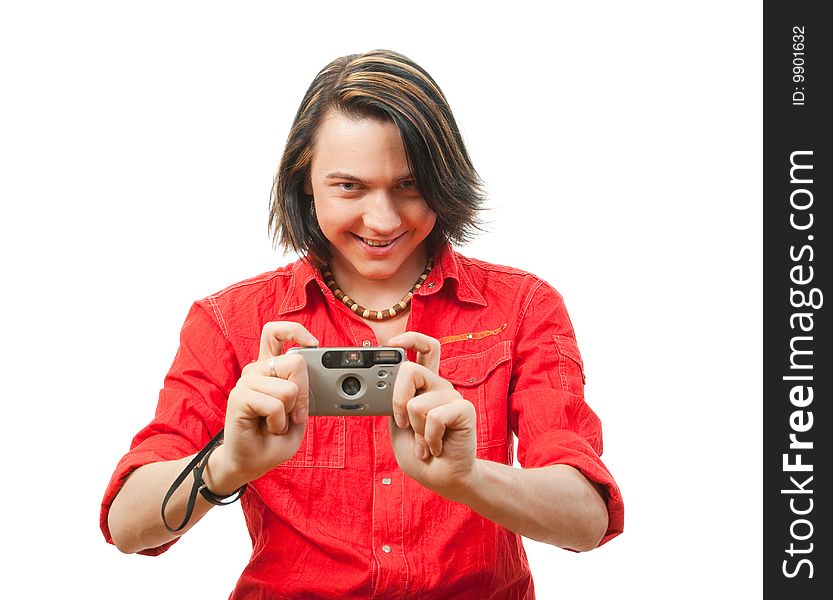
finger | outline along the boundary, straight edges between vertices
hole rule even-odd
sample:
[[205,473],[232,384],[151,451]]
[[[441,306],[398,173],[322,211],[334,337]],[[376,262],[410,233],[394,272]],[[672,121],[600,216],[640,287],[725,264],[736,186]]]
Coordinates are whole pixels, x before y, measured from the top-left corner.
[[[252,377],[253,382],[263,377],[273,380],[287,380],[296,386],[297,390],[294,396],[293,406],[286,410],[292,411],[293,423],[304,423],[308,414],[309,398],[309,380],[306,362],[303,357],[297,354],[287,354],[253,362],[246,366],[243,370],[243,376]],[[285,388],[276,387],[275,390],[284,390]],[[267,385],[261,380],[258,385]],[[268,393],[268,389],[261,390]]]
[[449,398],[448,394],[440,392],[428,392],[411,399],[406,406],[411,426],[415,433],[415,455],[422,460],[429,458],[430,454],[430,450],[424,438],[424,434],[426,415],[435,407],[454,401],[455,398]]
[[258,375],[250,378],[247,382],[248,387],[253,390],[270,396],[278,400],[283,403],[285,412],[289,413],[296,408],[298,396],[300,391],[298,385],[293,381],[286,379],[271,377],[266,377]]
[[275,321],[264,324],[261,335],[258,360],[267,359],[281,354],[283,348],[284,342],[292,340],[303,346],[318,346],[320,342],[304,327],[298,323],[287,321]]
[[460,397],[456,394],[450,395],[444,391],[430,391],[412,398],[407,402],[406,406],[410,427],[418,434],[423,435],[425,431],[425,423],[426,417],[430,411],[439,406],[456,401]]
[[405,428],[409,426],[408,414],[406,406],[409,401],[417,395],[429,391],[450,388],[451,384],[441,378],[426,367],[410,361],[407,361],[400,366],[394,386],[392,407],[394,419],[400,428]]
[[466,399],[453,402],[441,405],[431,410],[426,417],[425,424],[425,441],[432,456],[437,457],[441,456],[443,447],[443,438],[448,430],[462,430],[475,427],[473,406]]
[[278,408],[265,418],[265,430],[274,435],[280,435],[284,434],[288,431],[289,427],[288,417],[285,408]]
[[248,388],[242,398],[243,402],[239,407],[239,412],[236,416],[242,423],[243,427],[247,428],[257,427],[261,433],[267,432],[274,435],[285,433],[287,429],[287,421],[283,403],[274,397]]
[[275,357],[275,365],[274,370],[279,378],[284,378],[293,383],[297,386],[297,394],[295,400],[295,405],[292,411],[292,419],[294,423],[298,424],[306,422],[309,404],[309,379],[306,360],[298,354]]
[[406,430],[399,428],[392,416],[389,421],[391,439],[395,446],[396,444],[395,440],[402,437],[411,439],[414,453],[417,459],[425,460],[430,457],[430,453],[422,435],[417,433],[410,429]]
[[410,331],[395,336],[388,341],[388,345],[405,349],[413,349],[416,353],[416,362],[426,367],[435,373],[438,373],[441,349],[440,342],[434,338],[419,332]]
[[430,452],[423,435],[415,432],[414,436],[415,442],[414,448],[415,456],[420,459],[423,460],[427,459],[430,455]]
[[290,353],[284,355],[280,355],[254,361],[243,368],[241,375],[257,375],[275,378],[290,379],[291,377],[299,375],[301,371],[306,372],[306,362],[300,354]]

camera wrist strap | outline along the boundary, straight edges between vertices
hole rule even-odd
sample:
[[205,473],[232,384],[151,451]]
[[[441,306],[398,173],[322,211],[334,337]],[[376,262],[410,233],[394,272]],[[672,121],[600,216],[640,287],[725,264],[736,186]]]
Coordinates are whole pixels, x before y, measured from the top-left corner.
[[[190,520],[196,503],[197,495],[201,493],[210,502],[215,505],[229,504],[239,499],[246,487],[246,484],[227,497],[218,497],[206,488],[202,478],[203,473],[208,463],[208,459],[212,453],[223,441],[224,430],[221,429],[219,433],[212,438],[204,448],[197,453],[171,485],[162,502],[161,513],[166,529],[171,532],[177,532],[183,529]],[[186,479],[193,472],[194,480],[188,500],[185,514],[180,524],[173,529],[166,518],[166,507],[171,498]],[[233,496],[236,496],[230,501],[224,501]]]

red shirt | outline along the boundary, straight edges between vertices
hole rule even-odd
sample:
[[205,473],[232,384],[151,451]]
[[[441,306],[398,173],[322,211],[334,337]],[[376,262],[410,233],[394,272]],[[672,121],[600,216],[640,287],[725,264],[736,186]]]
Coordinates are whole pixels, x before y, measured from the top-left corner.
[[[533,584],[520,536],[419,485],[399,470],[391,447],[387,417],[310,417],[302,444],[294,457],[251,484],[241,501],[253,544],[253,554],[231,598],[383,598],[534,599]],[[619,489],[599,457],[602,452],[601,422],[583,400],[583,367],[570,321],[560,295],[543,280],[523,271],[466,258],[447,246],[438,253],[434,269],[413,297],[407,328],[441,340],[440,374],[477,408],[477,457],[511,465],[514,433],[518,439],[518,460],[525,469],[559,463],[575,467],[606,489],[610,523],[602,544],[623,531],[624,511]],[[193,304],[182,329],[180,347],[160,393],[155,419],[134,438],[131,449],[120,461],[104,496],[100,528],[111,543],[106,514],[125,478],[137,467],[156,461],[178,459],[198,452],[223,425],[227,398],[246,364],[257,359],[262,325],[268,321],[287,320],[301,323],[325,346],[377,345],[373,330],[334,296],[317,271],[301,260],[280,269],[240,282]],[[174,542],[141,553],[161,554]]]

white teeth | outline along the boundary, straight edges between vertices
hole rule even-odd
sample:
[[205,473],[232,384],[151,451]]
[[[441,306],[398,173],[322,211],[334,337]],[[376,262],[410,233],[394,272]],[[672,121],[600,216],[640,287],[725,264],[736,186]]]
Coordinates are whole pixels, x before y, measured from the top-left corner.
[[391,244],[393,240],[383,241],[377,240],[373,240],[362,238],[365,243],[371,246],[376,247],[380,247],[387,246]]

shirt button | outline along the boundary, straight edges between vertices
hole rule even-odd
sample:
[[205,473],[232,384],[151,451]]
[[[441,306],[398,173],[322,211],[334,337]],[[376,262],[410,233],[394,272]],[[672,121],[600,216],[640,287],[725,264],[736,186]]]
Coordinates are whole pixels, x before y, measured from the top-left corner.
[[391,548],[389,545],[384,545],[383,544],[382,549],[385,553],[390,553],[392,549]]
[[473,335],[472,333],[468,333],[466,336],[467,339],[469,340],[473,339]]
[[371,346],[371,342],[368,340],[364,340],[363,339],[362,344],[364,347],[368,347]]
[[427,285],[427,286],[429,289],[434,287],[435,286],[435,282],[429,282]]
[[391,483],[391,478],[387,477],[386,477],[382,479],[382,484],[385,485],[390,485]]

